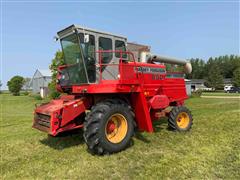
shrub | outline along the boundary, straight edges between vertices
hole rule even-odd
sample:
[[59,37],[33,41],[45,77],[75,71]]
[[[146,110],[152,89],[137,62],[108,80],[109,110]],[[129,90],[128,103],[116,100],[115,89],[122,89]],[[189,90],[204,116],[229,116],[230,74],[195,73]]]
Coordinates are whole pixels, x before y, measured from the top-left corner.
[[60,97],[61,94],[59,92],[55,91],[51,91],[49,95],[51,99],[55,99],[59,97]]
[[35,98],[33,99],[38,100],[42,100],[42,97],[38,94],[32,96]]
[[28,96],[34,98],[36,100],[42,100],[42,96],[41,98],[40,94],[35,94],[29,93]]
[[24,91],[23,94],[25,96],[29,95],[29,92],[28,91]]
[[49,90],[49,96],[51,99],[55,99],[59,97],[61,94],[62,93],[59,93],[56,89],[56,83],[52,82],[51,83],[50,82],[48,86]]
[[193,92],[192,91],[191,97],[200,97],[202,94],[202,90],[199,89],[197,90]]

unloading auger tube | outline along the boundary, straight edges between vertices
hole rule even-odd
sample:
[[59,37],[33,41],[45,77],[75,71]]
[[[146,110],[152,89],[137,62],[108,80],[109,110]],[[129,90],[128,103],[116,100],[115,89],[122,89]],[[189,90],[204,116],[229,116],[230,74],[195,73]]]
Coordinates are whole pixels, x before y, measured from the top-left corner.
[[156,62],[165,63],[181,65],[185,66],[184,67],[184,71],[186,74],[190,74],[192,72],[192,68],[191,63],[186,60],[180,59],[169,57],[157,55],[151,54],[152,53],[143,52],[141,55],[141,61],[143,62],[152,63]]

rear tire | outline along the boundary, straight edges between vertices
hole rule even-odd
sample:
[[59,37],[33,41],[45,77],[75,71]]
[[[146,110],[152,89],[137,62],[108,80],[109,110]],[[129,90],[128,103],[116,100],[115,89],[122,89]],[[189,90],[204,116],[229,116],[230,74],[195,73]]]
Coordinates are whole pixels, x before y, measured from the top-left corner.
[[177,106],[179,107],[173,107],[169,115],[168,121],[168,125],[170,128],[170,129],[178,131],[187,131],[191,129],[193,123],[193,119],[191,113],[186,107],[182,106]]
[[119,99],[109,99],[101,102],[97,104],[91,108],[91,112],[87,114],[84,124],[84,133],[83,135],[89,151],[93,154],[97,154],[99,155],[115,153],[123,150],[129,146],[132,137],[134,133],[134,115],[131,108],[128,104],[123,101]]

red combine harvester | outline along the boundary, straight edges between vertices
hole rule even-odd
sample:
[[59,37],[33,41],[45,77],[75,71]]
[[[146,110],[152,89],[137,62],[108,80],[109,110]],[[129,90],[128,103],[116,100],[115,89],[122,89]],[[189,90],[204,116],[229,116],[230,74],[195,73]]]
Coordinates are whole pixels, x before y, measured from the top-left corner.
[[62,132],[82,127],[84,131],[83,135],[86,143],[91,153],[100,155],[118,152],[128,147],[136,129],[141,131],[154,132],[152,121],[164,116],[168,116],[168,124],[171,129],[178,131],[186,131],[190,129],[192,125],[192,116],[190,112],[184,105],[184,101],[188,98],[185,85],[184,77],[184,73],[166,71],[166,65],[171,64],[171,67],[180,66],[187,73],[191,73],[191,64],[186,61],[172,58],[153,55],[149,52],[141,52],[140,58],[136,61],[132,52],[126,51],[127,47],[127,39],[124,37],[81,27],[81,26],[72,25],[58,32],[58,36],[60,40],[64,57],[65,65],[59,67],[57,78],[57,90],[68,94],[50,102],[36,107],[34,116],[33,127],[54,136]]

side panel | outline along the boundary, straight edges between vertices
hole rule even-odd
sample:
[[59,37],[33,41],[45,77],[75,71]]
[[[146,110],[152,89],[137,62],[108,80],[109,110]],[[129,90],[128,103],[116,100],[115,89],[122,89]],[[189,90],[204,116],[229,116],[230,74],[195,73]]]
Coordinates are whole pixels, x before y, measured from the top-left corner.
[[60,127],[63,127],[71,121],[82,113],[85,112],[86,108],[84,105],[82,100],[78,100],[67,104],[65,104],[62,112],[62,119]]
[[184,100],[188,98],[186,91],[186,89],[185,82],[183,78],[166,78],[164,81],[162,88],[162,90],[163,94],[167,96],[171,102],[173,101],[177,101]]

